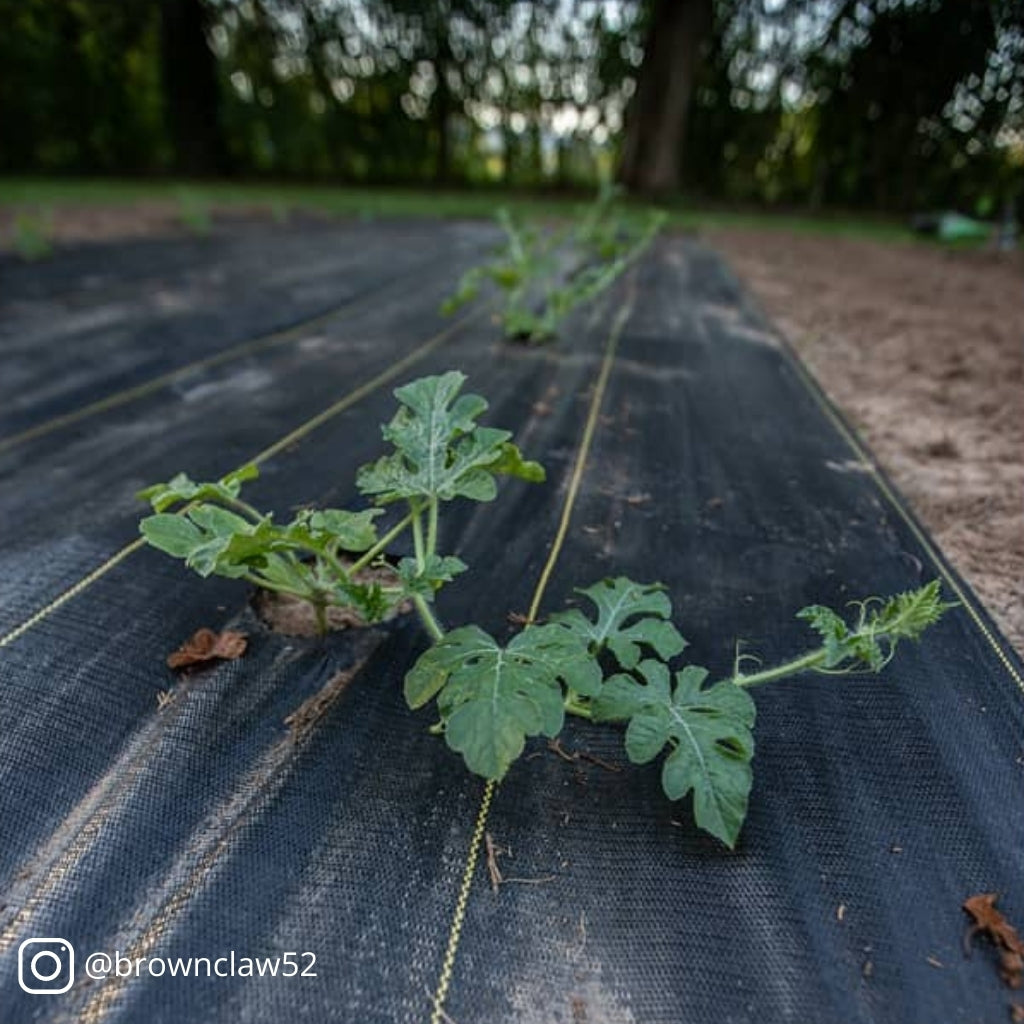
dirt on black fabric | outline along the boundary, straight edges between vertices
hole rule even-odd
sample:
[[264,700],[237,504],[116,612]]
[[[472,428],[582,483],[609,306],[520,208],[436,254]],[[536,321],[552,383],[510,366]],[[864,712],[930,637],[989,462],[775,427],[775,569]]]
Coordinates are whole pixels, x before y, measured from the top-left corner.
[[956,568],[970,582],[1017,651],[1024,650],[1024,378],[1024,257],[1020,254],[941,249],[936,246],[757,231],[719,230],[707,233],[707,240],[727,257],[833,399],[853,423]]

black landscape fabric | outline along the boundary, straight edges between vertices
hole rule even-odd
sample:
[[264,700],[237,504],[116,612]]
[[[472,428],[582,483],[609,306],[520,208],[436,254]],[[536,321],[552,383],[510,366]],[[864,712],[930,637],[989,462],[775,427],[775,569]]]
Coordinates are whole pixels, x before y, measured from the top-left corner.
[[[253,352],[188,381],[206,395],[169,387],[1,451],[0,645],[0,1021],[176,1022],[243,1021],[672,1024],[775,1022],[934,1024],[1007,1020],[1011,999],[984,944],[965,960],[963,899],[996,890],[1009,920],[1024,923],[1024,698],[1019,660],[860,452],[718,258],[693,241],[665,237],[596,307],[574,316],[557,346],[535,350],[500,343],[486,314],[460,322],[394,380],[386,370],[448,328],[435,306],[493,234],[477,226],[319,228],[306,268],[334,259],[310,301],[284,318],[298,322],[406,270],[410,276],[349,318],[312,328],[306,341]],[[760,691],[751,813],[734,853],[694,829],[687,807],[663,799],[655,766],[628,766],[617,731],[572,721],[562,747],[599,759],[567,761],[535,741],[491,797],[401,698],[401,678],[427,641],[413,619],[316,640],[270,634],[253,615],[243,585],[200,579],[146,548],[88,576],[135,537],[134,488],[183,468],[196,475],[229,470],[363,384],[352,405],[268,458],[253,499],[281,511],[306,502],[353,502],[353,470],[376,454],[395,384],[456,367],[491,401],[488,422],[514,429],[524,450],[549,468],[546,485],[506,484],[493,506],[451,506],[441,543],[472,568],[439,599],[441,619],[510,634],[509,613],[525,612],[566,510],[571,512],[541,611],[562,608],[576,587],[617,573],[667,584],[693,659],[724,675],[739,641],[766,663],[799,652],[811,639],[792,613],[804,605],[904,590],[940,575],[967,600],[877,678],[803,677]],[[234,309],[202,345],[181,322],[182,351],[143,352],[159,313],[123,290],[115,298],[136,311],[117,361],[161,373],[169,356],[181,364],[287,324],[267,313],[254,249],[304,251],[286,229],[245,229],[251,273],[228,288]],[[316,955],[315,978],[85,978],[85,956],[114,950],[135,957]],[[71,252],[54,260],[50,291],[28,276],[7,277],[4,298],[20,322],[40,331],[56,294],[78,294],[84,345],[103,353],[104,296],[81,297],[81,276],[122,250],[99,246],[88,261]],[[31,936],[67,938],[78,952],[77,982],[62,996],[26,995],[18,985],[18,947]],[[246,657],[176,680],[163,659],[200,626],[241,628],[250,635]],[[14,431],[124,386],[81,351],[82,387],[19,411]],[[17,351],[25,380],[38,382],[77,336],[53,323],[40,336],[34,377],[31,347]],[[180,242],[147,243],[146,289],[159,277],[161,251],[173,273],[184,273]],[[586,460],[580,453],[602,366],[610,369]],[[239,254],[224,240],[197,255],[203,275]],[[489,844],[507,881],[493,892],[485,862]],[[358,270],[339,254],[362,245]],[[609,350],[610,331],[621,314],[625,329]],[[18,344],[9,320],[2,344]]]

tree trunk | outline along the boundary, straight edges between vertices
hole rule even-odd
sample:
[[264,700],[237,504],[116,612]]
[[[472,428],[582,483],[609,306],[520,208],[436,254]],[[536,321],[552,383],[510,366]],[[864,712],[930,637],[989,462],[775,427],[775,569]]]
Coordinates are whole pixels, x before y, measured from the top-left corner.
[[449,27],[447,11],[441,8],[443,17],[435,27],[435,62],[436,86],[432,104],[437,147],[434,171],[434,179],[436,185],[448,185],[451,179],[451,145],[450,124],[452,112],[452,100],[448,77],[453,60],[449,37]]
[[655,0],[636,89],[627,113],[625,134],[617,178],[630,192],[650,195],[662,195],[676,191],[680,188],[685,131],[702,44],[712,25],[712,0]]
[[451,180],[451,138],[450,131],[451,109],[451,96],[447,78],[449,65],[446,57],[438,60],[436,68],[437,84],[433,100],[433,116],[435,121],[437,150],[434,171],[435,185],[449,185]]
[[175,151],[175,169],[181,173],[198,175],[215,174],[225,170],[226,159],[220,123],[220,106],[216,59],[206,39],[206,14],[202,0],[161,0],[160,51],[166,125]]

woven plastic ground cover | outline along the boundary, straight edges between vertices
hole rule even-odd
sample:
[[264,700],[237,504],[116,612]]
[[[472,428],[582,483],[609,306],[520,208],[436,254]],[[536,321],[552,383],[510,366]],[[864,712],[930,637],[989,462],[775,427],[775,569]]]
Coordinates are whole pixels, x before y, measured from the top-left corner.
[[[287,343],[197,372],[198,399],[176,384],[1,450],[0,679],[5,725],[0,744],[0,1020],[162,1021],[515,1022],[969,1022],[1007,1019],[1010,998],[986,949],[963,959],[964,897],[999,890],[1009,919],[1024,920],[1024,805],[1021,800],[1024,705],[1019,661],[717,258],[693,242],[666,238],[594,308],[576,316],[555,348],[502,346],[485,314],[447,325],[436,316],[437,300],[491,235],[458,226],[418,230],[404,265],[431,264],[377,302]],[[509,634],[508,613],[525,612],[545,565],[552,567],[541,610],[561,608],[575,586],[615,573],[667,584],[695,659],[725,674],[738,637],[768,662],[798,652],[809,639],[792,614],[801,605],[906,589],[938,575],[962,605],[877,679],[798,678],[758,693],[758,747],[750,817],[734,853],[695,831],[685,810],[664,801],[655,769],[627,766],[616,732],[573,722],[562,742],[623,769],[563,760],[538,741],[496,790],[485,788],[403,703],[399,684],[426,639],[411,619],[317,641],[268,634],[250,611],[244,586],[198,579],[154,552],[136,549],[102,569],[134,537],[133,489],[179,469],[218,474],[270,448],[253,501],[282,510],[309,501],[351,502],[353,469],[373,456],[398,382],[459,367],[529,454],[547,464],[547,485],[507,484],[495,505],[453,509],[442,543],[474,567],[439,602],[442,619]],[[30,936],[64,936],[84,958],[92,950],[162,958],[315,952],[317,978],[84,978],[62,996],[28,996],[17,985],[17,947]],[[176,682],[163,660],[196,627],[228,625],[250,633],[246,657]],[[398,273],[384,232],[366,234],[361,288]],[[305,316],[352,295],[348,264],[340,257]],[[44,318],[25,277],[8,334]],[[319,235],[307,268],[362,236],[336,228]],[[499,848],[506,884],[492,892],[485,865],[485,835]],[[235,303],[258,302],[258,259],[232,289]],[[150,310],[124,339],[126,364],[141,358]],[[99,395],[124,386],[82,355]],[[251,336],[280,326],[255,309],[242,315]],[[246,243],[271,253],[282,235],[251,230]],[[233,329],[210,337],[213,351],[246,340]],[[101,318],[107,300],[97,295],[82,315]],[[162,243],[169,266],[180,260],[180,243]],[[93,396],[66,394],[59,415]],[[75,290],[80,278],[66,268],[59,288]],[[44,353],[60,350],[58,333],[39,341]],[[176,365],[208,354],[198,342]],[[54,408],[19,421],[44,425]]]

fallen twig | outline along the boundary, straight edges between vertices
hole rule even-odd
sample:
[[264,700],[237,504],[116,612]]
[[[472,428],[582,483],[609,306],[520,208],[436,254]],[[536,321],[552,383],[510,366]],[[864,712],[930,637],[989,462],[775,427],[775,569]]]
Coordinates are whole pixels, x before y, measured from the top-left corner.
[[485,831],[484,842],[485,840],[486,859],[492,892],[497,893],[503,881],[502,875],[497,863],[498,849],[490,833]]
[[622,770],[621,766],[605,760],[598,756],[585,751],[567,751],[561,744],[560,739],[556,738],[548,741],[547,746],[550,751],[567,762],[576,764],[580,761],[585,761],[612,772],[618,772]]
[[497,845],[489,832],[485,832],[484,838],[486,861],[492,892],[498,893],[502,884],[523,884],[534,885],[545,884],[556,879],[557,875],[540,876],[535,878],[517,877],[504,877],[498,864],[498,856],[510,851]]

